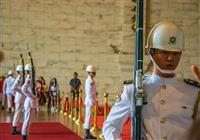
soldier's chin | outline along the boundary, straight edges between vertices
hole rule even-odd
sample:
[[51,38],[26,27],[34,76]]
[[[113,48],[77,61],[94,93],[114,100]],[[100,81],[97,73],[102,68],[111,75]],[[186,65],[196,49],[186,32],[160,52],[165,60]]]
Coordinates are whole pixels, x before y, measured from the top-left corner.
[[173,65],[168,65],[168,67],[167,65],[165,69],[168,70],[174,70],[178,67]]

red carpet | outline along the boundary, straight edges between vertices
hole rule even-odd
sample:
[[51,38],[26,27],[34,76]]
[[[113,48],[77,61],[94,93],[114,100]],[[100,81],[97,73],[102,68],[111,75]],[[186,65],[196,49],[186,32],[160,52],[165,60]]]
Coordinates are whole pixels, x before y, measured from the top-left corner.
[[[43,122],[41,123],[32,123],[31,126],[30,131],[29,140],[83,140],[73,132],[61,124],[60,123],[52,122]],[[21,136],[15,136],[11,135],[11,123],[0,123],[0,140],[21,140]]]

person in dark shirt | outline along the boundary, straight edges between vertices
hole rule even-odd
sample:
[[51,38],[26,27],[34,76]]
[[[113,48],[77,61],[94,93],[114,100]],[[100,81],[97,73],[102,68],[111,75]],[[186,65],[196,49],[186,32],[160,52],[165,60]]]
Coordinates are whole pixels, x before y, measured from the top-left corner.
[[78,77],[78,73],[76,72],[74,72],[73,76],[75,77],[69,81],[71,82],[69,83],[71,87],[71,91],[72,95],[73,98],[72,98],[74,102],[75,97],[77,96],[78,99],[79,97],[79,91],[81,84],[81,83],[80,79],[76,78]]

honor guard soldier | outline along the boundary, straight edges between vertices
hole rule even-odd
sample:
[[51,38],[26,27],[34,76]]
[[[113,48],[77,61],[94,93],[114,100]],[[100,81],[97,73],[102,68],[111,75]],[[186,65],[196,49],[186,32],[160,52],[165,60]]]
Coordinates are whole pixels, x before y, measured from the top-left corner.
[[87,73],[88,71],[88,76],[85,83],[85,120],[84,124],[85,134],[85,139],[96,139],[96,137],[92,136],[90,133],[90,121],[92,113],[92,108],[95,104],[95,102],[97,94],[95,82],[94,78],[96,74],[96,67],[92,65],[88,65],[86,69]]
[[3,94],[7,96],[7,104],[8,110],[11,114],[12,110],[12,100],[13,92],[12,87],[14,83],[15,79],[13,75],[13,71],[11,70],[9,70],[8,75],[4,82],[3,87]]
[[23,70],[22,65],[18,65],[16,68],[17,74],[18,74],[13,86],[12,89],[15,93],[15,101],[14,99],[15,105],[15,111],[12,124],[13,129],[12,132],[13,135],[17,135],[21,134],[20,131],[17,131],[17,127],[19,123],[20,118],[22,118],[21,115],[24,103],[26,97],[23,93],[21,87],[22,89],[23,81],[23,76],[22,72]]
[[34,110],[36,110],[37,106],[37,102],[36,97],[33,93],[32,87],[33,89],[32,76],[32,68],[31,64],[26,64],[25,66],[25,70],[27,73],[27,77],[26,77],[24,85],[22,87],[22,91],[26,96],[26,98],[24,104],[24,119],[22,127],[22,136],[23,140],[27,140],[27,138],[29,127],[31,123],[31,119],[33,112],[34,114]]
[[[197,118],[197,119],[190,129],[188,135],[187,140],[199,140],[200,136],[200,118]],[[200,70],[196,65],[192,65],[191,68],[193,74],[196,79],[197,79],[198,83],[195,82],[195,84],[196,86],[197,84],[200,89]],[[194,82],[192,82],[193,83],[194,85]]]
[[[150,32],[147,41],[147,49],[149,53],[150,58],[153,62],[154,69],[152,75],[145,78],[143,82],[144,93],[147,95],[147,105],[144,105],[142,111],[142,129],[141,134],[142,140],[185,140],[189,128],[193,123],[198,114],[199,109],[198,108],[199,104],[197,98],[198,98],[199,88],[192,85],[188,84],[181,79],[178,79],[174,71],[177,67],[183,50],[184,44],[184,39],[182,30],[173,23],[165,21],[167,22],[161,22],[154,26]],[[120,133],[124,123],[128,117],[131,117],[131,112],[132,108],[131,103],[133,101],[132,96],[134,89],[133,83],[127,83],[125,82],[122,94],[121,95],[121,100],[117,101],[111,110],[108,116],[106,121],[104,122],[102,131],[106,140],[121,140]]]

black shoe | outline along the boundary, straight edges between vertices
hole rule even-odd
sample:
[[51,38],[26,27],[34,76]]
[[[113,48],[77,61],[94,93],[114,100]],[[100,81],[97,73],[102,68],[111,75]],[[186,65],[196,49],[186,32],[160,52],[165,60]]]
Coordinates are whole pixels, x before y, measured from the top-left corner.
[[21,135],[21,132],[19,131],[17,131],[17,127],[15,126],[14,126],[12,131],[12,135]]
[[12,107],[8,108],[8,112],[11,113],[12,112],[12,108],[10,108]]
[[5,107],[3,106],[2,105],[1,110],[5,110]]
[[14,131],[13,130],[12,135],[21,135],[21,132],[19,131]]
[[22,135],[22,140],[27,140],[27,135]]
[[90,134],[90,129],[85,129],[85,135],[84,139],[97,139],[97,138]]
[[86,139],[97,139],[97,138],[91,135],[87,135],[83,138]]

